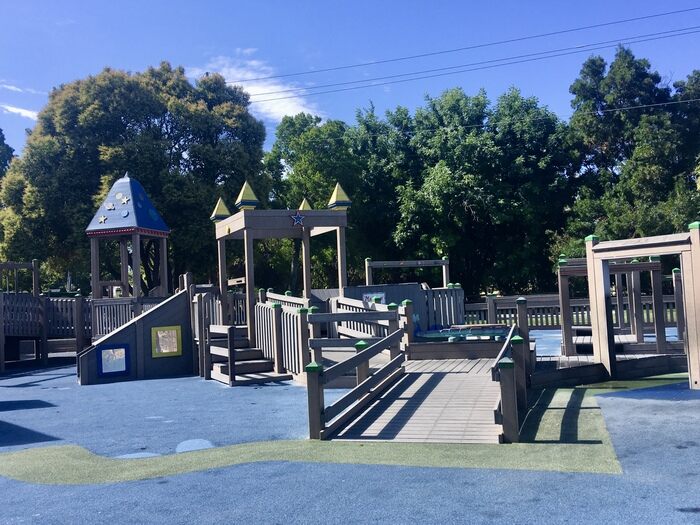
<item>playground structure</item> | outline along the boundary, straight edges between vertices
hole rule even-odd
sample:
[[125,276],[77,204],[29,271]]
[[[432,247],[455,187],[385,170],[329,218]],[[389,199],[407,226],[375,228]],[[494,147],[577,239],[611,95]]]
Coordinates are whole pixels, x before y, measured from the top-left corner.
[[[589,237],[586,264],[579,260],[561,260],[559,278],[563,285],[553,307],[550,297],[488,298],[480,311],[465,303],[461,285],[449,282],[449,261],[366,261],[366,285],[347,286],[345,271],[345,231],[350,200],[337,185],[327,210],[311,210],[306,201],[296,210],[256,210],[257,198],[246,183],[236,201],[239,211],[232,216],[221,200],[213,212],[219,259],[218,285],[195,285],[190,275],[182,275],[174,295],[134,314],[108,333],[94,338],[92,345],[77,352],[79,383],[88,384],[197,374],[233,386],[291,379],[307,385],[310,438],[321,438],[457,442],[516,442],[529,405],[530,388],[689,371],[691,388],[698,388],[698,332],[694,318],[700,299],[700,292],[692,289],[700,244],[697,222],[687,234],[601,243]],[[255,289],[253,261],[254,239],[289,238],[302,240],[303,284],[302,297]],[[325,291],[329,301],[318,303],[319,293],[311,288],[310,237],[335,232],[338,251],[338,292]],[[443,288],[432,289],[418,283],[374,284],[372,268],[442,267]],[[539,356],[529,329],[557,322],[574,348],[554,358]],[[654,258],[662,254],[681,254],[681,271],[674,271],[673,309],[661,294],[661,264]],[[639,273],[647,271],[652,274],[651,318],[657,339],[652,343],[643,340],[645,320]],[[229,279],[226,264],[227,240],[244,241],[245,277]],[[588,275],[590,305],[581,316],[568,296],[568,278]],[[576,353],[575,321],[590,318],[591,356]],[[669,311],[678,328],[680,343],[666,341],[663,334]],[[324,390],[341,386],[350,391],[327,406]],[[610,293],[611,273],[617,280],[615,304]],[[431,340],[430,336],[443,328],[450,329],[441,340]],[[229,286],[245,287],[243,294],[228,291]],[[119,286],[129,290],[128,272]],[[634,338],[620,345],[619,336]]]

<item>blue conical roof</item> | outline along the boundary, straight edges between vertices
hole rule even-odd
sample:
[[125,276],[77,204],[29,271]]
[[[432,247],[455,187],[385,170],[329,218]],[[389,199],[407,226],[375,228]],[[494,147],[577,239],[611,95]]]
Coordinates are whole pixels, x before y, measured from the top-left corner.
[[113,184],[106,198],[97,211],[86,230],[88,236],[114,235],[132,233],[141,233],[154,236],[165,236],[171,231],[161,217],[146,194],[144,189],[138,181],[129,177],[128,173]]

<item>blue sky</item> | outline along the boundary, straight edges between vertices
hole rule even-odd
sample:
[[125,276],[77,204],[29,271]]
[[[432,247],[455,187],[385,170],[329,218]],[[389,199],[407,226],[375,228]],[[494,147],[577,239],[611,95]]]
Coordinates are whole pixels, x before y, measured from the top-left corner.
[[[280,1],[222,2],[162,0],[120,1],[61,1],[3,0],[0,16],[0,125],[9,144],[19,152],[25,143],[25,128],[31,128],[52,87],[97,73],[106,66],[136,72],[165,60],[184,67],[193,79],[207,71],[219,71],[231,81],[360,63],[448,49],[698,6],[700,2],[680,0],[671,4],[648,1],[526,2],[522,1],[476,2],[363,1],[342,2]],[[252,111],[265,122],[268,130],[267,147],[272,144],[275,125],[283,115],[307,111],[352,122],[357,109],[373,103],[380,114],[401,104],[411,109],[423,104],[425,95],[437,96],[446,89],[460,85],[470,95],[483,87],[493,100],[512,85],[538,98],[564,119],[571,114],[569,88],[585,58],[596,53],[611,58],[612,48],[532,62],[344,92],[264,102],[259,101],[284,95],[257,95]],[[245,83],[251,93],[262,93],[440,68],[611,40],[624,40],[633,36],[700,25],[700,11],[650,20],[407,61],[300,76]],[[699,66],[700,33],[631,45],[637,56],[647,57],[668,83],[683,78]]]

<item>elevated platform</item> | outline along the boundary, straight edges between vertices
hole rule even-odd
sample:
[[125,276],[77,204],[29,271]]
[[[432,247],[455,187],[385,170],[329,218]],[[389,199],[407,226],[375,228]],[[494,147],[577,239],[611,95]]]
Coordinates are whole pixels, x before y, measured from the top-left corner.
[[494,359],[444,359],[433,360],[407,361],[404,366],[406,372],[394,385],[381,395],[357,418],[338,433],[333,439],[433,443],[498,443],[502,428],[494,421],[494,410],[500,400],[500,384],[492,380],[491,373]]

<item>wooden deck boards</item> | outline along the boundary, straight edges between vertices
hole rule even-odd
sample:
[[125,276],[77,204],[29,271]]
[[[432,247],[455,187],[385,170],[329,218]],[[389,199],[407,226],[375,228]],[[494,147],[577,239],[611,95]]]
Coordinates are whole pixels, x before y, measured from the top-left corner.
[[446,359],[434,360],[408,361],[405,366],[406,374],[362,413],[356,420],[339,432],[335,439],[414,442],[457,443],[498,443],[501,426],[494,423],[494,409],[500,398],[500,384],[491,380],[491,368],[494,359]]

